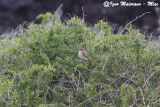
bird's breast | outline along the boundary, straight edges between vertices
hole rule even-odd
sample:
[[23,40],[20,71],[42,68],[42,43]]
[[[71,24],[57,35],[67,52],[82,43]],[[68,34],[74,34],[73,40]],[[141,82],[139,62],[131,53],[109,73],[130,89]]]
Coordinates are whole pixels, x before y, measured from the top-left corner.
[[83,57],[81,52],[79,52],[78,55],[81,60],[82,58]]

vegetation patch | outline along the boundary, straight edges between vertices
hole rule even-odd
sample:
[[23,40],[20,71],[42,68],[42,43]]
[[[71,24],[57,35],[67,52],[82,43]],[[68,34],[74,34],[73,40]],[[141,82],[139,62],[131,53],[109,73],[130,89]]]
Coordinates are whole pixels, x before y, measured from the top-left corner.
[[[100,21],[92,27],[88,27],[82,20],[74,17],[65,24],[60,22],[56,16],[50,13],[42,14],[38,17],[42,19],[42,24],[38,25],[32,23],[25,32],[19,32],[18,36],[11,40],[5,35],[3,37],[0,41],[0,105],[5,106],[13,106],[17,107],[22,106],[31,107],[29,106],[48,107],[52,107],[56,106],[63,107],[67,106],[74,107],[101,107],[105,106],[112,107],[123,107],[136,106],[143,107],[150,106],[155,107],[160,105],[160,46],[158,42],[147,42],[144,36],[138,30],[131,28],[126,34],[112,34],[112,29],[105,21]],[[83,61],[78,58],[78,52],[79,48],[84,48],[87,52],[88,61]]]

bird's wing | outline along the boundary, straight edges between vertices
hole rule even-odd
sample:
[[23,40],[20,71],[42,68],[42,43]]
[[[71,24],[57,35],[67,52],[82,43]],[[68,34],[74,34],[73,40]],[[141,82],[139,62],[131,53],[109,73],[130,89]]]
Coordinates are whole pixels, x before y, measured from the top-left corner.
[[82,51],[82,54],[85,58],[87,56],[87,52],[86,51]]

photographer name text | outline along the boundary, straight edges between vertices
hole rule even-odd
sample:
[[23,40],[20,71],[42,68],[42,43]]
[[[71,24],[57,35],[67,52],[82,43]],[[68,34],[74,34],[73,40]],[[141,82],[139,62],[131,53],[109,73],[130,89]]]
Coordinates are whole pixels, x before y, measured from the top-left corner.
[[103,3],[104,8],[105,7],[111,7],[124,6],[138,6],[136,7],[141,6],[147,6],[145,5],[149,6],[153,6],[155,7],[159,6],[159,4],[155,2],[149,1],[145,3],[135,3],[123,1],[119,2],[115,2],[111,1],[112,2],[106,1]]

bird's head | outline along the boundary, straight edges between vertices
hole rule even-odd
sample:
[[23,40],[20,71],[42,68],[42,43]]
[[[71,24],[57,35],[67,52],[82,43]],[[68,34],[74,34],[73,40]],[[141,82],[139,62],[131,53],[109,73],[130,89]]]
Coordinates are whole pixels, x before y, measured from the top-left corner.
[[84,48],[79,48],[79,51],[84,51]]

